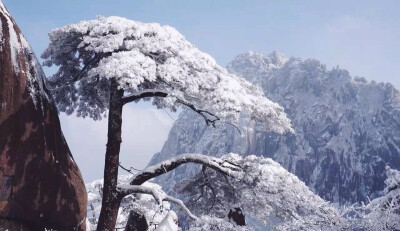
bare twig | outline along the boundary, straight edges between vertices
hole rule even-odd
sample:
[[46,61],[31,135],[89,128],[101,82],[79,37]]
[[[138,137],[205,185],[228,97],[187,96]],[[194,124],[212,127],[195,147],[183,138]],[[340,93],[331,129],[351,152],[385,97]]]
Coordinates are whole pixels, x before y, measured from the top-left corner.
[[205,121],[207,125],[211,125],[214,127],[216,127],[215,124],[217,121],[220,121],[220,118],[214,114],[206,110],[196,108],[194,105],[187,102],[185,102],[181,100],[177,100],[177,102],[188,107],[197,113],[202,116]]

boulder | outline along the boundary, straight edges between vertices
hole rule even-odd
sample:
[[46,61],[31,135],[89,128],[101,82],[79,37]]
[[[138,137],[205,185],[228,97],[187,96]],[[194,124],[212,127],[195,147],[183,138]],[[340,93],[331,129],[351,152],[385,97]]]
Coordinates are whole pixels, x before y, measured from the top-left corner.
[[241,226],[245,226],[246,224],[245,216],[240,207],[235,207],[237,208],[230,209],[229,213],[228,214],[228,218],[231,223],[231,220],[237,224],[237,225]]
[[45,76],[38,61],[28,43],[8,11],[0,0],[0,157],[0,229],[19,230],[42,230],[46,229],[67,230],[85,230],[85,224],[87,196],[82,176],[73,158],[62,133],[58,116],[58,112],[51,96],[46,88]]
[[132,210],[132,211],[129,212],[128,220],[125,229],[125,231],[147,231],[149,227],[145,216],[144,215]]

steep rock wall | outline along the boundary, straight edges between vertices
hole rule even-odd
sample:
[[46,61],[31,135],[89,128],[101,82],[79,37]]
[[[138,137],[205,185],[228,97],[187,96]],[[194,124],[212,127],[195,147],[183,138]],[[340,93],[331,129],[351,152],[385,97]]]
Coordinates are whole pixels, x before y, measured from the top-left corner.
[[0,2],[0,141],[0,216],[2,227],[12,230],[16,227],[23,226],[30,230],[44,230],[44,228],[62,230],[85,230],[85,224],[87,196],[81,174],[73,158],[62,133],[57,110],[45,86],[45,77],[40,65],[33,52],[20,30],[1,1]]

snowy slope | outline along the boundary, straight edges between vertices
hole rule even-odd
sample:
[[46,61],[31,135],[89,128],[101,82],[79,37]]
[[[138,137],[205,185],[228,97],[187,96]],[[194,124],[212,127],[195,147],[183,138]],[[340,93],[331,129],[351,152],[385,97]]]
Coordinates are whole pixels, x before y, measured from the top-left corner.
[[[337,68],[328,71],[326,66],[314,59],[286,58],[277,51],[266,57],[262,55],[250,52],[236,57],[228,66],[228,70],[262,87],[267,97],[283,106],[297,134],[278,135],[271,132],[265,132],[260,125],[253,123],[247,116],[242,116],[240,127],[242,135],[232,126],[222,125],[216,128],[208,127],[199,116],[189,111],[183,111],[174,125],[160,153],[155,154],[150,165],[180,153],[201,153],[217,156],[232,152],[245,156],[253,154],[272,158],[301,179],[314,191],[327,200],[342,203],[360,201],[366,201],[368,196],[374,198],[384,189],[385,166],[388,165],[395,169],[400,167],[400,94],[391,84],[368,82],[363,78],[351,77],[347,71]],[[165,190],[170,191],[175,183],[194,173],[197,168],[191,166],[179,168],[174,172],[157,180]]]

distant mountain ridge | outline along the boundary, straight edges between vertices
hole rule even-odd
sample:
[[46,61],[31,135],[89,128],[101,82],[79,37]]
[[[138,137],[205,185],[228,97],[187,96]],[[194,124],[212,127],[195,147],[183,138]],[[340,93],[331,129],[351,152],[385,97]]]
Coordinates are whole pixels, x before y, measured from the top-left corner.
[[[183,111],[174,125],[160,153],[155,154],[150,165],[178,154],[193,152],[217,156],[232,152],[238,153],[244,156],[254,154],[272,158],[288,170],[296,175],[324,199],[341,204],[352,202],[366,201],[379,195],[384,186],[386,164],[395,169],[400,169],[400,92],[389,83],[368,82],[363,78],[352,78],[348,71],[337,68],[328,71],[326,66],[314,59],[287,58],[276,51],[267,56],[251,52],[239,55],[227,66],[228,70],[260,86],[267,97],[283,106],[297,134],[280,135],[263,131],[261,127],[243,114],[239,125],[242,135],[230,125],[221,125],[216,128],[207,127],[202,119],[191,111]],[[160,177],[155,181],[171,192],[174,184],[197,170],[194,166],[180,168],[168,175]]]

